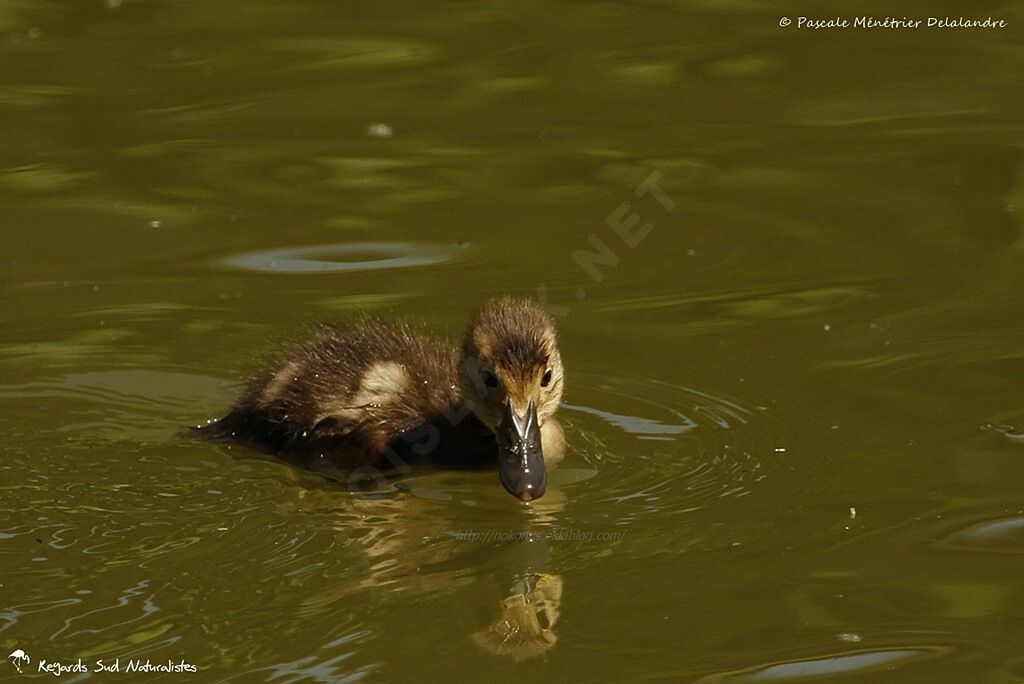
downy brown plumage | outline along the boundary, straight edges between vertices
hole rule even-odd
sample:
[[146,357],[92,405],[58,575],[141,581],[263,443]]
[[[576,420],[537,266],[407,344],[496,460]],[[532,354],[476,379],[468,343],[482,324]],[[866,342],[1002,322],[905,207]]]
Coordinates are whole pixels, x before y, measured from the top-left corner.
[[548,465],[561,459],[564,449],[563,431],[554,416],[563,393],[564,375],[553,319],[533,302],[505,298],[489,302],[476,314],[460,350],[417,334],[405,326],[371,322],[345,327],[325,327],[314,339],[298,347],[255,377],[226,417],[195,430],[202,438],[250,444],[307,468],[375,469],[385,473],[427,463],[452,467],[498,467],[501,482],[510,493],[527,502],[545,492]]

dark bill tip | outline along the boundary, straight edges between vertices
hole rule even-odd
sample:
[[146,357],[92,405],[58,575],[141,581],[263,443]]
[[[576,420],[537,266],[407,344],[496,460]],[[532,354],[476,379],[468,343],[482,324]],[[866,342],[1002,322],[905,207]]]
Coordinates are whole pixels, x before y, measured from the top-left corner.
[[509,493],[523,501],[528,502],[542,497],[546,489],[546,469],[543,457],[540,432],[535,405],[531,402],[525,415],[517,415],[509,402],[505,406],[503,418],[496,435],[499,454],[499,473],[502,484]]

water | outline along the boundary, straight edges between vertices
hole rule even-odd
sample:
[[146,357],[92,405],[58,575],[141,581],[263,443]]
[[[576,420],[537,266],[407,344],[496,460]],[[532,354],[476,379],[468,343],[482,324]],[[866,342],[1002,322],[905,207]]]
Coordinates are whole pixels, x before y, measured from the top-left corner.
[[[170,681],[398,681],[460,676],[476,681],[816,681],[1017,681],[1024,677],[1024,535],[1024,323],[1024,284],[1021,8],[993,3],[972,10],[1009,21],[1006,30],[799,30],[778,21],[812,9],[722,2],[339,6],[328,2],[25,2],[0,6],[0,435],[0,647],[49,662],[120,663],[121,673],[64,674],[67,681],[145,678],[123,672],[129,660],[184,661],[199,671],[145,676]],[[254,453],[183,440],[178,431],[221,414],[259,361],[304,335],[309,323],[365,313],[418,322],[454,340],[479,302],[505,292],[541,298],[558,316],[567,378],[568,455],[544,498],[527,508],[510,499],[493,473],[433,473],[402,480],[386,495],[362,496]],[[885,16],[890,6],[871,2],[848,13]],[[14,662],[0,662],[0,679],[17,679]],[[906,16],[945,13],[913,2]]]

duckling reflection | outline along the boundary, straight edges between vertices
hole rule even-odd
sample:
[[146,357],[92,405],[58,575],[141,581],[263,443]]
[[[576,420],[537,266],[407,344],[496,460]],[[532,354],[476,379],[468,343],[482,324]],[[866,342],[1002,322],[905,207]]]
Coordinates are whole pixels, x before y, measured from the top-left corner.
[[512,578],[507,595],[499,601],[498,616],[487,626],[472,633],[471,638],[476,645],[496,655],[520,661],[543,655],[555,646],[557,638],[554,628],[560,616],[563,584],[562,576],[546,571],[551,564],[549,542],[543,530],[523,535],[518,542],[503,546],[503,570]]
[[[407,496],[340,496],[336,489],[308,481],[309,487],[298,490],[304,495],[279,504],[281,513],[293,518],[299,513],[315,527],[338,535],[348,570],[328,586],[306,597],[300,609],[305,615],[330,615],[339,601],[350,606],[353,596],[370,592],[385,602],[390,595],[450,595],[451,619],[463,627],[466,640],[491,653],[517,661],[539,656],[553,648],[558,641],[555,630],[561,611],[562,579],[553,568],[550,533],[567,503],[565,492],[553,487],[545,497],[526,508],[511,529],[506,508],[481,504],[470,481],[479,477],[465,474],[433,473],[406,481],[412,483]],[[471,511],[438,498],[439,493],[475,501]],[[465,524],[471,518],[476,531],[493,530],[500,532],[491,538],[465,535]]]
[[[567,503],[565,492],[554,488],[541,500],[530,505],[528,521],[523,530],[508,535],[504,529],[495,540],[461,534],[465,519],[451,514],[455,508],[430,494],[422,499],[419,490],[427,485],[415,485],[407,490],[412,496],[359,496],[345,500],[339,509],[336,491],[325,485],[310,487],[308,482],[296,499],[279,505],[280,514],[291,516],[299,514],[324,521],[326,528],[344,536],[343,545],[357,551],[368,562],[352,580],[326,589],[320,596],[327,601],[364,590],[388,587],[403,591],[433,591],[473,585],[475,581],[465,570],[498,564],[503,578],[494,589],[503,598],[510,583],[507,579],[534,572],[550,572],[547,535]],[[507,517],[500,515],[493,519],[479,518],[480,525],[503,525]],[[423,480],[437,479],[430,475]]]
[[497,655],[506,656],[518,661],[542,655],[552,648],[558,640],[553,628],[559,617],[563,585],[560,575],[536,574],[519,578],[511,589],[511,594],[501,602],[501,613],[497,620],[486,628],[473,634],[472,639],[479,646]]
[[533,302],[505,299],[488,302],[479,312],[466,334],[460,351],[416,334],[406,327],[368,321],[348,328],[329,327],[256,377],[229,413],[219,420],[195,430],[200,436],[214,440],[246,443],[313,470],[367,470],[387,474],[424,464],[466,468],[496,465],[501,483],[510,494],[528,502],[545,494],[548,467],[563,458],[564,434],[554,415],[562,398],[564,373],[553,319]]

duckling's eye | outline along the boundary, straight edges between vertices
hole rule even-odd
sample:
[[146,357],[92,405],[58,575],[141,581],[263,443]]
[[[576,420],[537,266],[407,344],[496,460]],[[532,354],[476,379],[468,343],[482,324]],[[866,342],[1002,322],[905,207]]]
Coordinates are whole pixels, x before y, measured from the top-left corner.
[[490,388],[496,388],[498,385],[498,381],[494,373],[488,370],[483,370],[482,375],[483,381],[486,386]]
[[545,372],[542,378],[541,383],[541,387],[548,387],[551,381],[552,377],[552,371],[549,367]]

